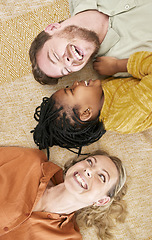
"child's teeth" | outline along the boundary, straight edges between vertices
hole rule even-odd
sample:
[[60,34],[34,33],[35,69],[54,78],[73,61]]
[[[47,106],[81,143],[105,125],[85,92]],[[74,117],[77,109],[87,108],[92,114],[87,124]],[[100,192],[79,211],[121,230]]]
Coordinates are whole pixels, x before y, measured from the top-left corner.
[[85,81],[85,85],[87,86],[87,81]]

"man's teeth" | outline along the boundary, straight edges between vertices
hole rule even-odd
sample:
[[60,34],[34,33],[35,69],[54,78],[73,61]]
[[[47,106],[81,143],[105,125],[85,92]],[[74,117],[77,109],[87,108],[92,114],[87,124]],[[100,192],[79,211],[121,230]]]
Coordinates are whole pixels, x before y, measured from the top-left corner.
[[87,184],[85,182],[77,172],[75,175],[75,176],[77,180],[83,188],[87,189]]
[[82,60],[83,56],[79,54],[80,53],[76,50],[75,46],[72,45],[72,51],[77,58],[78,60]]

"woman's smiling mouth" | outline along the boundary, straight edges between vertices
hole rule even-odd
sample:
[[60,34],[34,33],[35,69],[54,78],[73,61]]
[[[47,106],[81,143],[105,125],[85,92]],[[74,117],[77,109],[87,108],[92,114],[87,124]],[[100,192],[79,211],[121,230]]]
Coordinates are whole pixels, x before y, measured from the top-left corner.
[[78,172],[75,172],[74,175],[74,177],[77,182],[82,188],[87,189],[88,189],[88,187],[85,181],[80,175]]

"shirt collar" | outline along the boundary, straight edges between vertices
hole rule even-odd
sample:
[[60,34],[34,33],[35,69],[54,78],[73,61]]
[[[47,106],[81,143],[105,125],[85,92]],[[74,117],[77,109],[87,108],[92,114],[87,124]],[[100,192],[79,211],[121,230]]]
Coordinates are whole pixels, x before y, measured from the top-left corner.
[[96,57],[99,56],[104,55],[117,43],[120,39],[120,35],[119,37],[118,32],[117,34],[113,28],[112,30],[111,24],[111,20],[109,16],[109,26],[108,31],[103,41],[100,46],[99,50],[96,56]]
[[[43,176],[40,181],[43,182],[47,182],[51,179],[54,184],[56,185],[63,182],[63,172],[62,168],[55,164],[51,162],[45,162],[43,163],[42,164],[42,170]],[[46,213],[49,215],[49,218],[56,219],[56,220],[60,220],[61,222],[60,226],[61,228],[65,225],[73,218],[74,214],[74,213],[69,214],[65,214],[49,213],[50,214]]]
[[55,185],[59,184],[59,183],[63,182],[63,170],[57,165],[51,162],[44,162],[44,164],[43,162],[41,166],[42,168],[42,173],[43,175],[40,181],[41,182],[47,182],[51,179]]

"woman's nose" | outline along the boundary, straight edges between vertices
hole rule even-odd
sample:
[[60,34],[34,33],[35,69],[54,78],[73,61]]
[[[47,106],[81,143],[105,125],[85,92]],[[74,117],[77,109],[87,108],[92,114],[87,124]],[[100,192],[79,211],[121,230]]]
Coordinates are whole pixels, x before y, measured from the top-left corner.
[[85,169],[84,171],[86,176],[90,178],[92,177],[92,174],[91,169]]

